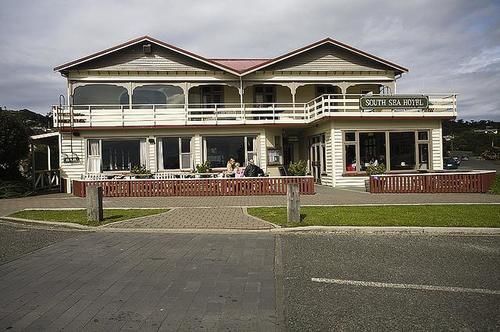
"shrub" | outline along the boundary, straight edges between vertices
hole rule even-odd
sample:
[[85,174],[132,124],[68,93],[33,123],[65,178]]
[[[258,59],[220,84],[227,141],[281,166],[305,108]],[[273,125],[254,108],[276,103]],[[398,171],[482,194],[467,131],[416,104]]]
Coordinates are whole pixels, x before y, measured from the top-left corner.
[[201,164],[196,165],[196,172],[199,173],[206,173],[211,171],[211,165],[209,161],[206,161]]
[[150,170],[149,170],[143,165],[136,165],[131,169],[131,173],[134,174],[143,174],[147,175],[151,174]]
[[305,176],[307,171],[307,165],[306,161],[302,160],[297,161],[299,162],[292,163],[289,165],[288,170],[288,174],[294,176]]
[[386,168],[384,164],[382,162],[381,164],[375,165],[371,165],[367,166],[366,171],[367,175],[373,175],[382,174],[386,172]]
[[6,111],[0,111],[0,177],[9,178],[20,178],[19,167],[19,162],[28,156],[29,148],[29,136],[23,123]]

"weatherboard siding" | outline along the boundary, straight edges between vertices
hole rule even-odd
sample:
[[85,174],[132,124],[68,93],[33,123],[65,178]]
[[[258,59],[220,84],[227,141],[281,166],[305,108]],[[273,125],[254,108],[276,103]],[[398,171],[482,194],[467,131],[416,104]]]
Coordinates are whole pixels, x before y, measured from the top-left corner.
[[185,72],[194,71],[208,71],[219,70],[216,68],[173,51],[152,45],[152,54],[144,54],[142,44],[138,44],[118,51],[106,57],[93,60],[78,66],[73,69],[80,70],[124,71],[181,71]]
[[324,45],[319,47],[291,57],[276,64],[269,66],[264,70],[287,71],[382,71],[387,70],[387,67],[374,61],[356,54],[332,45]]

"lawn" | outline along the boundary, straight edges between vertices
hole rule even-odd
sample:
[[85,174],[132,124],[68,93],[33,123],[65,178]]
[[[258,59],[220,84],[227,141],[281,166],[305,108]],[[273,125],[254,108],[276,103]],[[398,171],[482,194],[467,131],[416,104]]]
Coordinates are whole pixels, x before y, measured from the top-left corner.
[[495,181],[490,189],[490,193],[498,195],[500,195],[500,175],[497,175],[495,179]]
[[287,227],[316,225],[321,226],[424,226],[447,227],[500,227],[500,205],[492,205],[483,204],[479,205],[427,205],[359,206],[325,207],[301,207],[301,223],[288,224],[286,220],[286,208],[249,208],[248,212],[252,215],[270,222]]
[[[76,223],[81,225],[94,226],[101,225],[98,223],[87,221],[86,209],[80,209],[78,210],[21,210],[8,216],[11,217],[26,219],[47,221]],[[111,223],[112,222],[121,221],[133,218],[152,215],[162,213],[168,211],[168,209],[104,209],[104,219],[101,224]]]

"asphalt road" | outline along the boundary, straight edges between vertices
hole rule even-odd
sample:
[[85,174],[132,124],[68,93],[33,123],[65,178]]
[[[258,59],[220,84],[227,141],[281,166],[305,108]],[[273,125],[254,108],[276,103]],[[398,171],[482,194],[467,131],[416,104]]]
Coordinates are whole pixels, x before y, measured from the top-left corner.
[[[289,234],[282,237],[286,315],[289,330],[296,331],[355,330],[499,330],[500,324],[500,237],[470,237],[466,236],[354,235],[312,234]],[[313,281],[312,278],[324,278],[328,280]],[[427,286],[438,286],[429,290]],[[396,287],[413,287],[405,289]]]
[[459,170],[467,170],[471,169],[480,170],[496,170],[498,175],[499,173],[500,175],[500,161],[492,161],[488,160],[476,159],[475,157],[471,157],[470,159],[466,161],[462,161]]
[[[355,330],[500,330],[500,237],[474,236],[383,235],[345,235],[305,233],[274,235],[268,233],[250,234],[87,233],[0,224],[0,249],[3,261],[0,265],[0,330],[119,330],[231,330],[266,331],[287,329],[293,331]],[[286,323],[280,319],[283,311]]]
[[39,226],[8,223],[10,222],[0,221],[0,264],[10,261],[21,256],[65,239],[83,234],[83,232],[79,231],[66,230],[60,227]]

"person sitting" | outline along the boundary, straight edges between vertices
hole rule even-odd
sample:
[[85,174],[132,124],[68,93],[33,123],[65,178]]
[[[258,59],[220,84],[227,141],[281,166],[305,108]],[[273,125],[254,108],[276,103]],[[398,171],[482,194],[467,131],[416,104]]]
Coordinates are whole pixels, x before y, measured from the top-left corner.
[[230,177],[234,177],[234,173],[235,165],[236,163],[234,158],[230,158],[227,163],[226,167],[225,176]]
[[248,160],[248,164],[245,169],[244,174],[245,177],[253,177],[264,176],[264,172],[259,166],[255,165],[253,159]]

